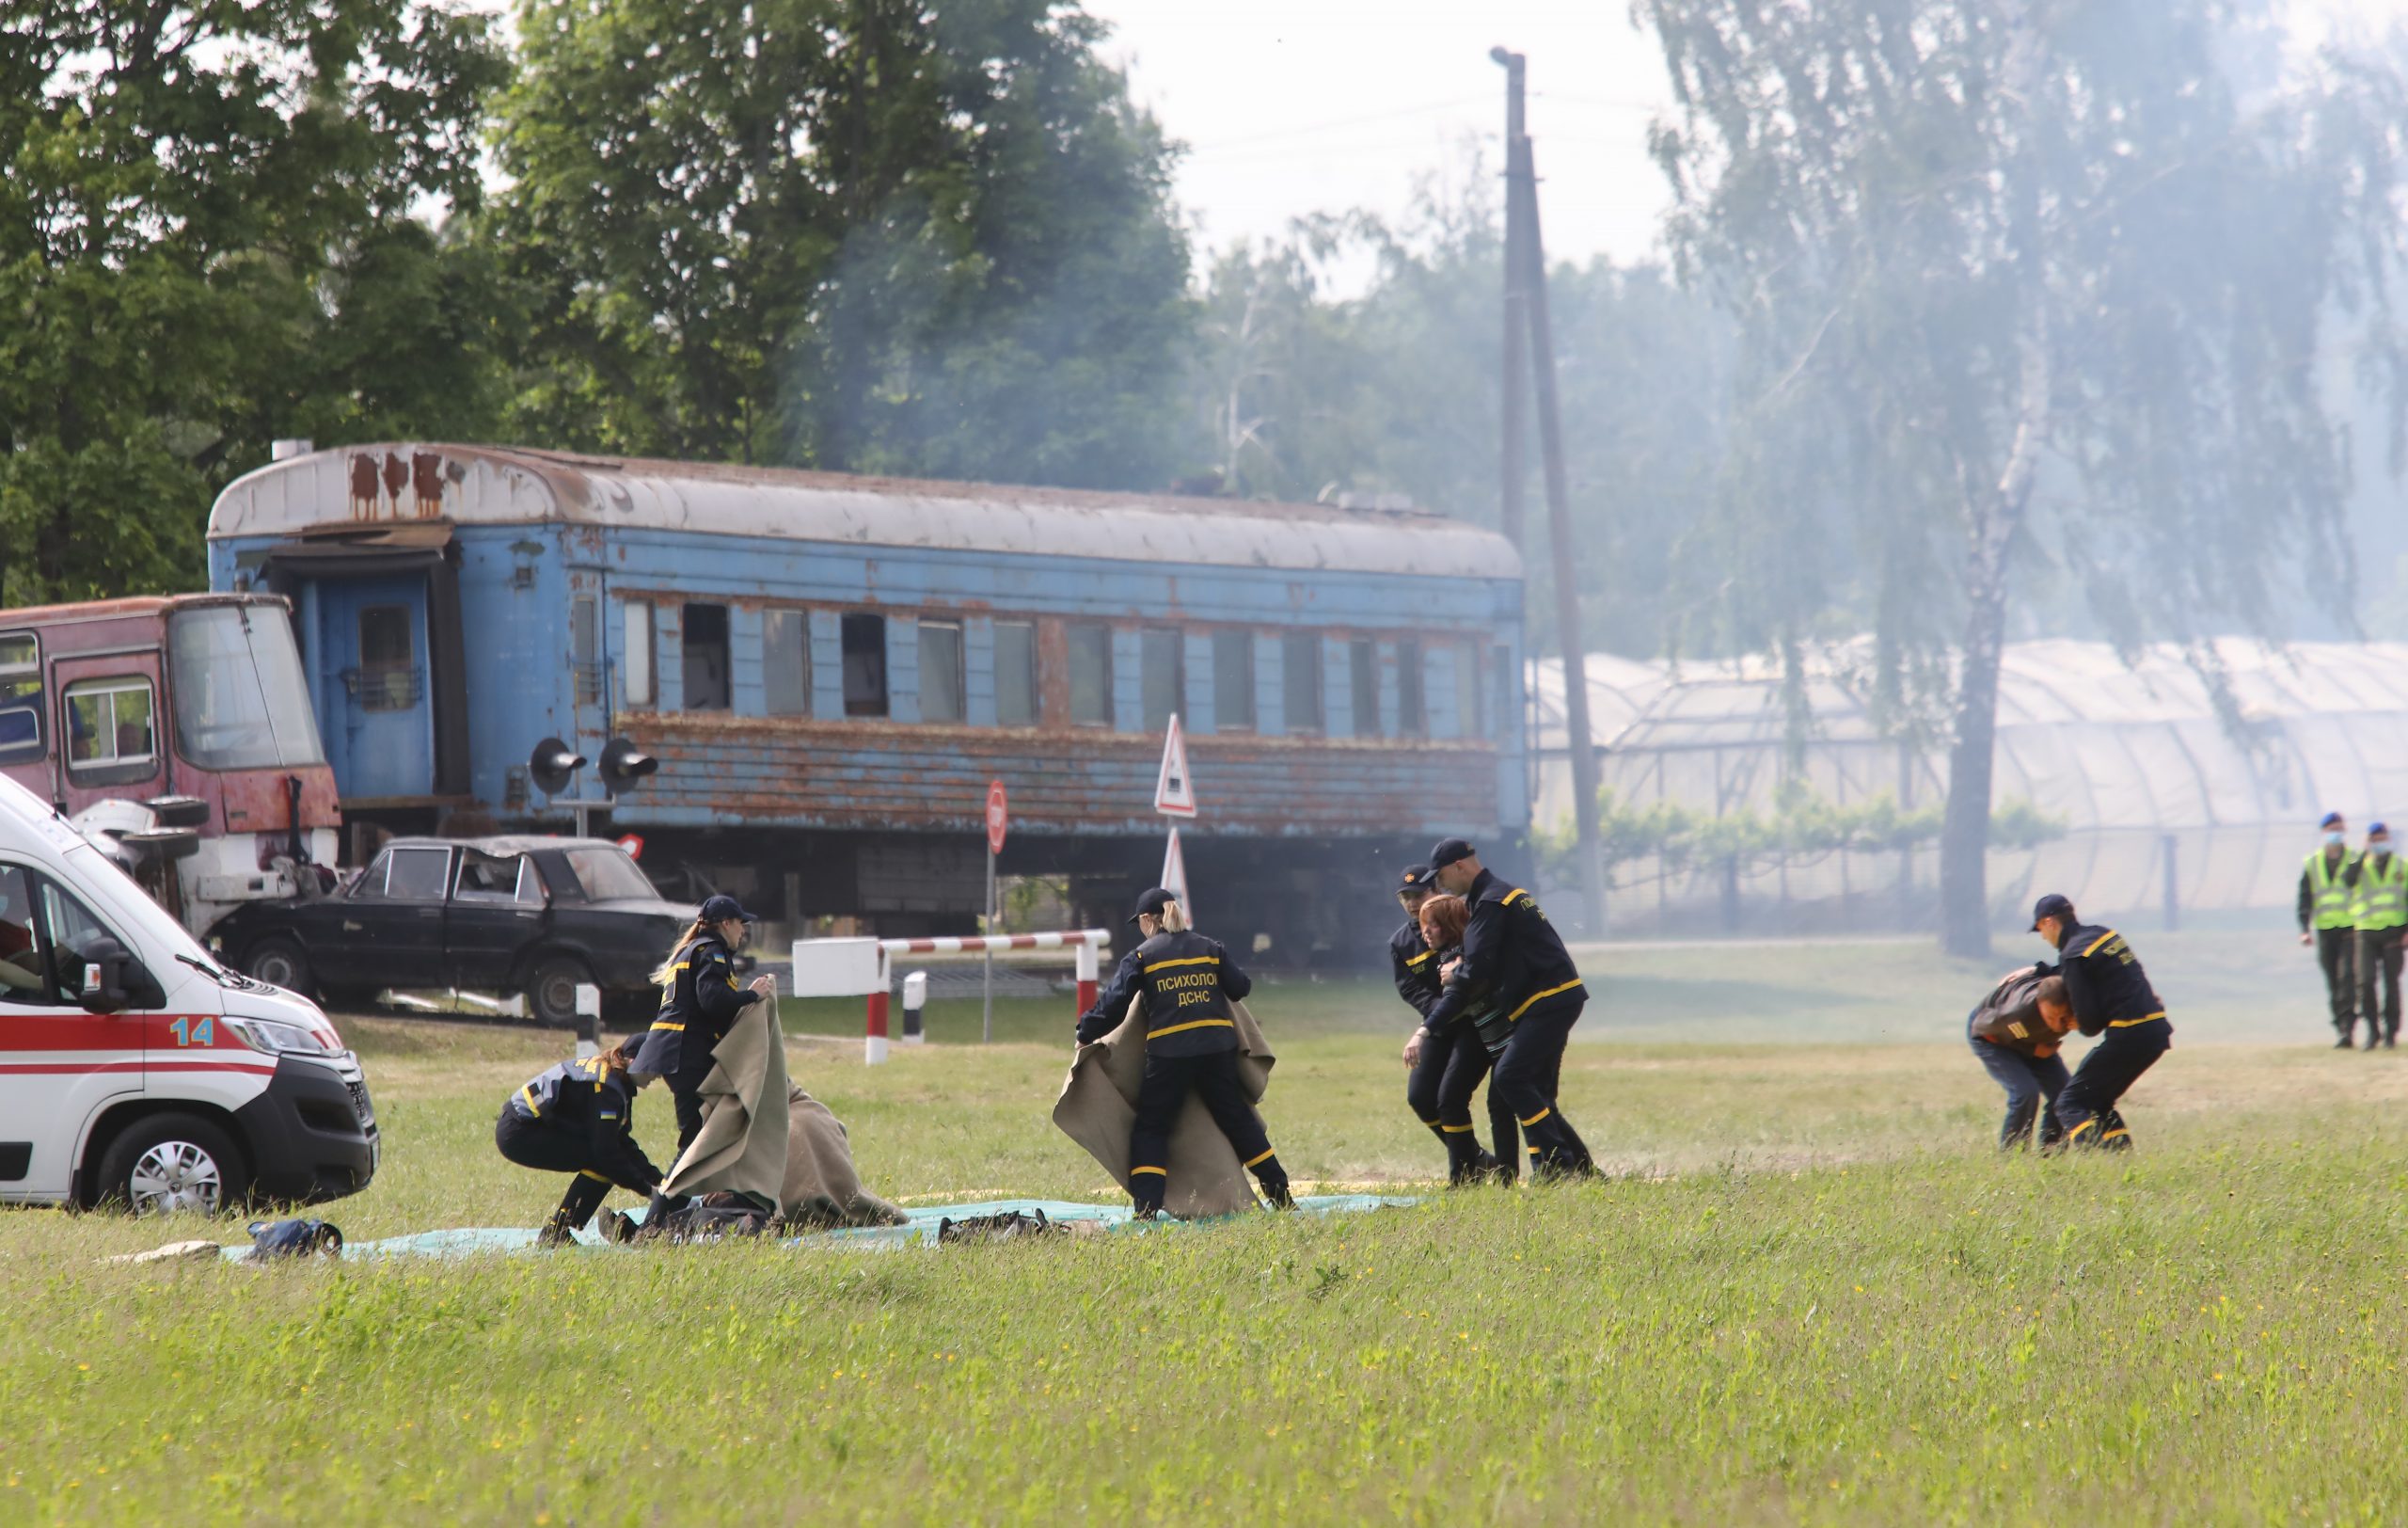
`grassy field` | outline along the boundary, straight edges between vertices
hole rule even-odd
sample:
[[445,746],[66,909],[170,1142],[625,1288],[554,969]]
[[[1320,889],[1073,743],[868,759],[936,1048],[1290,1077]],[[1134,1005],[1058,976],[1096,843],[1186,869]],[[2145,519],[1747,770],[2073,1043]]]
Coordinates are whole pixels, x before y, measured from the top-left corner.
[[[742,1247],[285,1268],[97,1266],[196,1228],[45,1212],[0,1213],[0,1290],[20,1332],[0,1373],[0,1520],[616,1522],[1023,1520],[1798,1522],[2392,1521],[2408,1515],[2408,1060],[2327,1050],[2312,963],[2277,936],[2156,936],[2140,945],[2180,1025],[2176,1049],[2131,1100],[2139,1154],[2039,1162],[1990,1153],[1998,1098],[1960,1040],[1962,1012],[1988,977],[1904,944],[1615,950],[1589,962],[1603,993],[1567,1065],[1563,1103],[1615,1174],[1606,1184],[1429,1195],[1420,1207],[1330,1219],[1281,1217],[1081,1240],[888,1254]],[[945,1043],[976,1029],[975,1005],[933,1011],[934,1044],[866,1070],[856,1040],[797,1039],[795,1073],[849,1122],[867,1182],[895,1198],[1113,1197],[1100,1171],[1045,1122],[1066,1059],[1061,1006],[1008,1004],[992,1048]],[[376,1185],[325,1211],[356,1239],[446,1225],[536,1223],[559,1185],[499,1161],[489,1136],[500,1097],[562,1047],[544,1032],[365,1018],[344,1026],[367,1060],[389,1146]],[[1371,985],[1267,985],[1255,1002],[1281,1055],[1265,1115],[1299,1177],[1345,1184],[1425,1181],[1438,1153],[1402,1106],[1395,1001]],[[798,1027],[849,1038],[859,1015],[833,1004],[797,1014]],[[642,1134],[658,1149],[672,1132],[664,1099],[646,1098]]]

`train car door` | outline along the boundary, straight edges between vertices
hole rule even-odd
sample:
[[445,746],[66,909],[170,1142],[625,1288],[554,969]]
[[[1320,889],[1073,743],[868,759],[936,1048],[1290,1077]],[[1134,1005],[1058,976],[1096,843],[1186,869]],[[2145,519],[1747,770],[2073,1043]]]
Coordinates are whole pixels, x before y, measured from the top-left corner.
[[323,580],[317,585],[324,655],[317,666],[340,678],[341,713],[325,718],[323,729],[340,793],[345,800],[427,796],[435,793],[435,739],[428,681],[427,580],[422,573]]

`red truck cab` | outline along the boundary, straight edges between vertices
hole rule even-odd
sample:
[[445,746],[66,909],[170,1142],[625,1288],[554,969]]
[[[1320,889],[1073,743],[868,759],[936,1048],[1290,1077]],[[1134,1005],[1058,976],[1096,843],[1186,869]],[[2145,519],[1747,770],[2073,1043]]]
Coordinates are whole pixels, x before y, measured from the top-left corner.
[[[0,771],[92,833],[119,835],[120,864],[141,860],[145,839],[153,840],[164,861],[136,874],[197,934],[241,902],[300,895],[320,867],[336,863],[340,817],[333,773],[325,762],[286,600],[259,593],[135,597],[0,612]],[[189,827],[198,839],[178,834],[146,829]]]

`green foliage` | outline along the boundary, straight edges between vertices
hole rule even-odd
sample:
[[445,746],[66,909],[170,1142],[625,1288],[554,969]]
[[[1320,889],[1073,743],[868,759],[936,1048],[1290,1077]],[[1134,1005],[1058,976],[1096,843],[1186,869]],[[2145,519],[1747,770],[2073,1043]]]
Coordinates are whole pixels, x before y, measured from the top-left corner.
[[[1499,518],[1501,210],[1492,168],[1470,157],[1456,179],[1426,183],[1411,213],[1394,225],[1364,214],[1306,220],[1284,242],[1227,251],[1205,276],[1200,334],[1187,386],[1200,441],[1193,454],[1207,480],[1232,496],[1291,500],[1390,498],[1489,526]],[[1702,294],[1682,292],[1660,266],[1595,261],[1550,274],[1585,631],[1592,647],[1653,655],[1685,624],[1677,613],[1720,578],[1672,587],[1673,549],[1681,528],[1703,511],[1719,445],[1728,326]],[[1552,586],[1532,579],[1528,630],[1540,649],[1553,645]],[[1545,533],[1534,436],[1524,499],[1531,535]],[[1370,263],[1377,274],[1359,295],[1332,295],[1332,277]]]
[[106,3],[18,6],[0,16],[0,590],[9,603],[193,587],[199,580],[202,526],[211,498],[234,473],[265,461],[271,438],[294,433],[332,439],[472,427],[487,416],[491,327],[477,259],[412,217],[420,203],[475,206],[481,103],[504,68],[479,18],[402,0],[285,0],[270,5]]
[[[1749,804],[1714,816],[1661,800],[1642,807],[1624,803],[1609,787],[1599,791],[1599,829],[1603,859],[1609,880],[1616,866],[1644,858],[1673,873],[1701,867],[1733,865],[1745,871],[1782,862],[1803,863],[1835,852],[1864,853],[1900,851],[1938,840],[1943,828],[1944,803],[1907,810],[1887,791],[1845,807],[1798,786],[1782,789],[1769,815]],[[2064,836],[2068,825],[2063,817],[2043,812],[2024,798],[2010,798],[1992,813],[1990,842],[1997,848],[2028,849]],[[1533,846],[1550,874],[1570,876],[1576,838],[1569,821],[1534,832]]]
[[1099,24],[1050,0],[526,0],[519,13],[524,73],[502,99],[499,158],[511,179],[491,230],[529,304],[515,433],[547,442],[639,454],[1080,485],[1160,486],[1169,470],[1172,357],[1187,332],[1186,247],[1167,202],[1169,146],[1094,52]]

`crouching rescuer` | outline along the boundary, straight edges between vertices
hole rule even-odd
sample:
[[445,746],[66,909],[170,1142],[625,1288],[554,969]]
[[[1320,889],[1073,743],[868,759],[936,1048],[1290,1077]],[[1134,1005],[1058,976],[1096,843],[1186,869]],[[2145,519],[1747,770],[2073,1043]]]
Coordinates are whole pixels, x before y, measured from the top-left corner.
[[562,1245],[592,1219],[613,1186],[657,1202],[662,1175],[647,1157],[631,1133],[635,1088],[627,1076],[631,1043],[624,1043],[597,1056],[555,1065],[518,1088],[504,1104],[496,1126],[496,1144],[504,1159],[533,1170],[573,1174],[565,1195],[539,1238],[546,1245]]
[[1252,983],[1220,944],[1190,930],[1182,905],[1164,888],[1145,891],[1132,918],[1145,939],[1120,962],[1107,989],[1077,1026],[1078,1043],[1097,1043],[1117,1027],[1133,997],[1143,996],[1147,1036],[1144,1071],[1135,1104],[1130,1151],[1130,1188],[1138,1218],[1151,1218],[1160,1214],[1167,1188],[1170,1135],[1189,1093],[1196,1094],[1274,1207],[1292,1207],[1289,1181],[1245,1093],[1238,1067],[1240,1045],[1230,1001],[1247,996]]

